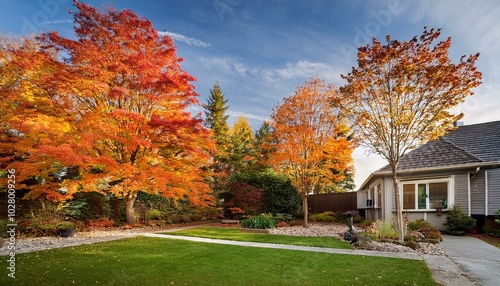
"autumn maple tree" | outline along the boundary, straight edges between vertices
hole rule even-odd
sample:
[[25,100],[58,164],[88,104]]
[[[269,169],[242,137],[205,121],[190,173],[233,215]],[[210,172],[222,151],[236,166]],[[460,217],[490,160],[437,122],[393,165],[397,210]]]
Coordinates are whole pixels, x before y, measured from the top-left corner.
[[28,185],[31,190],[31,196],[38,197],[42,194],[45,199],[58,200],[64,198],[60,192],[54,191],[61,186],[49,178],[53,173],[62,168],[57,163],[44,160],[38,160],[29,154],[37,154],[38,148],[43,144],[62,144],[66,142],[65,134],[72,131],[72,125],[65,110],[70,106],[68,99],[59,97],[59,91],[56,83],[62,80],[60,72],[63,65],[57,61],[57,51],[50,49],[41,49],[40,42],[33,37],[17,38],[3,36],[0,40],[0,119],[2,123],[2,129],[0,133],[0,163],[3,169],[12,168],[16,169],[16,176],[19,188],[23,186],[23,182]]
[[[159,194],[169,197],[185,199],[196,205],[206,205],[213,202],[210,189],[206,183],[204,169],[214,149],[214,144],[210,139],[210,133],[202,124],[200,116],[194,117],[185,108],[197,103],[198,95],[190,82],[195,79],[180,68],[181,59],[176,56],[176,50],[169,36],[160,36],[149,20],[137,16],[130,10],[117,11],[110,7],[102,12],[88,5],[74,1],[77,11],[73,13],[76,25],[75,30],[76,40],[69,39],[52,32],[40,37],[42,48],[35,51],[32,60],[36,60],[38,55],[46,55],[48,65],[15,64],[22,74],[19,85],[28,85],[33,95],[12,85],[8,90],[13,95],[9,112],[30,109],[36,120],[37,130],[44,129],[33,136],[29,127],[17,123],[14,115],[3,130],[15,130],[24,136],[12,136],[33,148],[23,153],[26,159],[19,159],[19,151],[11,158],[10,167],[16,167],[26,177],[40,178],[40,169],[53,174],[60,171],[56,167],[78,167],[79,176],[58,182],[58,187],[39,184],[40,192],[62,193],[66,197],[81,191],[99,191],[123,197],[125,201],[127,223],[135,223],[133,204],[139,191]],[[42,161],[46,169],[38,168]],[[39,74],[31,74],[30,69]]]
[[274,108],[271,117],[271,124],[273,131],[273,152],[270,157],[270,162],[277,171],[290,175],[293,183],[301,194],[303,200],[304,224],[307,225],[308,208],[307,203],[308,195],[318,188],[335,184],[345,179],[345,170],[353,168],[352,152],[354,147],[352,142],[347,139],[349,128],[344,124],[343,117],[344,111],[341,104],[342,98],[336,87],[328,84],[323,80],[313,78],[297,89],[293,96],[284,99],[283,103]]
[[468,96],[473,94],[472,89],[480,84],[481,73],[476,70],[475,63],[479,55],[462,56],[456,65],[449,57],[450,38],[435,43],[440,35],[440,29],[424,30],[423,34],[408,41],[396,41],[387,36],[385,45],[374,38],[372,44],[358,48],[358,67],[354,67],[351,72],[343,77],[348,82],[341,90],[349,100],[350,115],[355,125],[355,130],[367,149],[379,154],[387,160],[392,170],[399,236],[400,241],[404,240],[404,231],[400,189],[398,184],[397,171],[400,160],[407,151],[429,140],[438,138],[453,128],[452,123],[460,119],[464,114],[452,114],[451,109],[461,103]]

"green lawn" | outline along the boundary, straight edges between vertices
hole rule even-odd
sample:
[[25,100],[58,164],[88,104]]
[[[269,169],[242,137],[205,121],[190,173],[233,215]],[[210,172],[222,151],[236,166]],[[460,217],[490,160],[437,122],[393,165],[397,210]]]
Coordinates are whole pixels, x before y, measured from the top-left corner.
[[347,249],[353,249],[353,247],[348,243],[332,237],[312,237],[290,236],[270,234],[252,233],[241,232],[238,228],[201,227],[190,229],[167,233],[167,234],[209,238],[222,239],[240,241],[245,241],[267,243],[285,244],[289,245],[310,246],[334,248]]
[[6,269],[6,256],[0,258],[0,285],[162,285],[288,285],[435,285],[430,272],[423,261],[349,255],[343,255],[297,251],[211,244],[169,239],[139,237],[110,242],[48,250],[16,255],[16,279],[7,278]]

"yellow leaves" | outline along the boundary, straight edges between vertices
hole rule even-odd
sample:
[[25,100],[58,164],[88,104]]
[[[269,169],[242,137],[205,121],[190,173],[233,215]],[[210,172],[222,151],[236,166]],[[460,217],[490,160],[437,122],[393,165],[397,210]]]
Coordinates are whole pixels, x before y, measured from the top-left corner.
[[[332,170],[342,174],[352,165],[352,154],[353,145],[344,138],[349,134],[349,127],[341,120],[344,110],[340,109],[342,99],[334,86],[327,85],[324,81],[314,78],[297,89],[294,95],[284,100],[283,104],[275,108],[272,115],[272,126],[274,130],[275,150],[270,159],[276,168],[293,175],[294,184],[298,186],[301,192],[308,192],[319,183],[329,179],[342,179],[341,176],[334,177]],[[334,184],[339,181],[329,181]]]
[[451,127],[451,121],[457,117],[448,111],[462,101],[465,97],[472,94],[471,89],[480,84],[481,77],[474,65],[478,55],[463,57],[457,65],[451,62],[448,52],[451,42],[449,38],[434,45],[434,41],[440,36],[440,30],[425,29],[419,41],[416,36],[412,41],[389,41],[383,46],[374,39],[372,46],[361,47],[358,57],[358,67],[354,68],[347,76],[342,76],[349,83],[340,89],[348,100],[349,116],[356,125],[357,135],[364,139],[363,145],[387,158],[397,161],[410,148],[441,135]]

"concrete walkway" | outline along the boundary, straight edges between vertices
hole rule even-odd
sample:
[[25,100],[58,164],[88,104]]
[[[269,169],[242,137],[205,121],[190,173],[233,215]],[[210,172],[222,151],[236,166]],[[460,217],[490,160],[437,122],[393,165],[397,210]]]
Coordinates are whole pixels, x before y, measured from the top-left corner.
[[337,249],[332,248],[314,247],[290,245],[266,243],[250,242],[237,241],[205,238],[185,236],[151,233],[147,233],[143,236],[150,237],[163,238],[187,240],[187,241],[211,243],[229,245],[253,247],[267,248],[280,249],[295,250],[315,252],[353,255],[372,256],[386,257],[406,259],[420,260],[424,259],[420,255],[411,253],[397,253],[373,251],[361,250]]
[[500,285],[500,249],[491,246],[478,239],[470,237],[462,237],[444,236],[444,240],[441,244],[449,256],[421,255],[409,253],[397,253],[361,250],[353,250],[287,245],[266,243],[246,242],[204,238],[172,235],[155,233],[148,233],[143,236],[152,237],[188,240],[188,241],[240,246],[295,250],[328,253],[385,257],[420,260],[424,260],[431,272],[435,281],[440,285],[447,286],[468,286],[475,285],[496,286]]
[[500,285],[500,249],[493,246],[473,237],[461,236],[450,236],[446,235],[442,237],[444,239],[441,245],[446,251],[449,257],[463,273],[469,277],[474,283],[473,285],[490,286],[496,286]]

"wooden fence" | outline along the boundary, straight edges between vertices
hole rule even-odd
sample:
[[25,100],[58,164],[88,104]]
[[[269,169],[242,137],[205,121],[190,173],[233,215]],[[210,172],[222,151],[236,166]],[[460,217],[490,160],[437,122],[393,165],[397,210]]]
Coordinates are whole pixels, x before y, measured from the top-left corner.
[[357,210],[357,192],[347,192],[345,193],[339,193],[317,194],[308,196],[308,205],[309,213],[321,213],[327,211],[331,211],[335,212],[340,211],[340,212],[353,211]]

